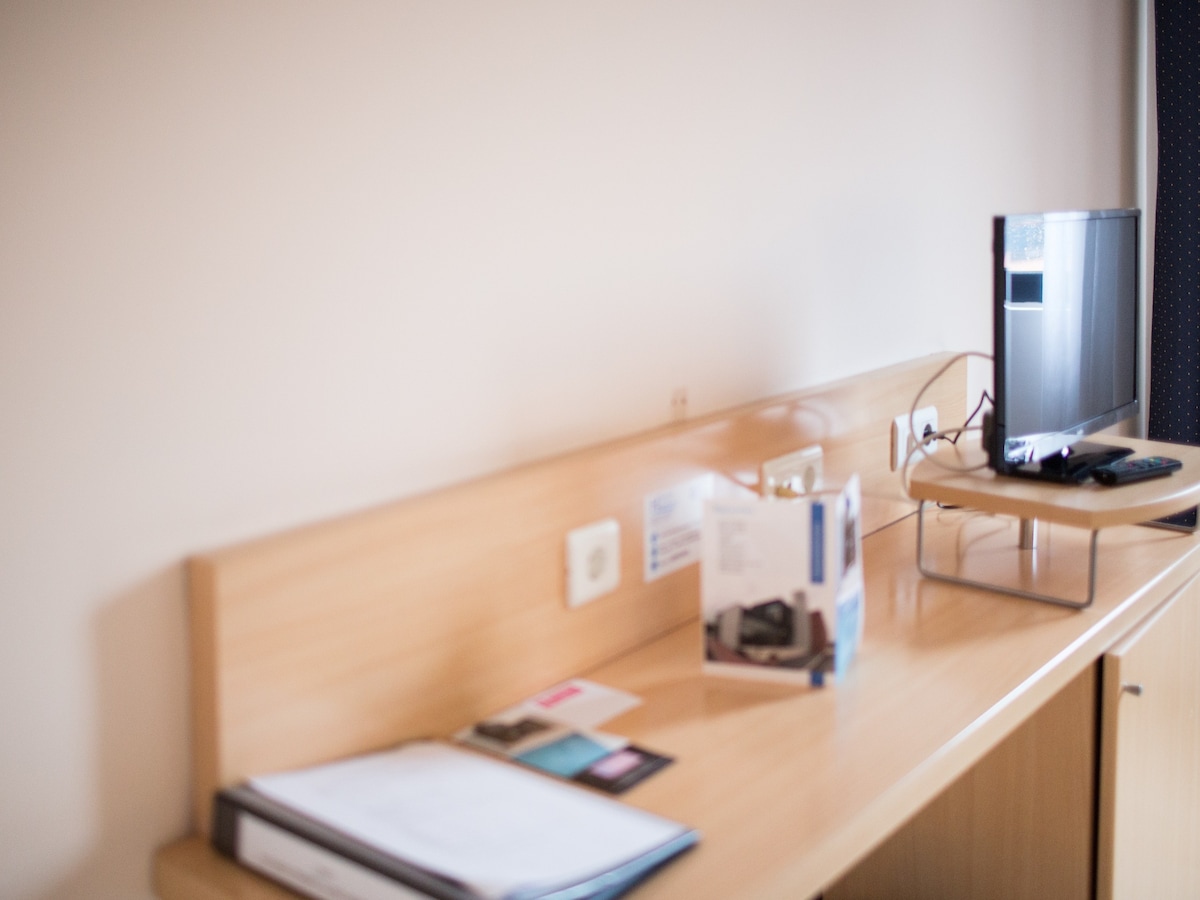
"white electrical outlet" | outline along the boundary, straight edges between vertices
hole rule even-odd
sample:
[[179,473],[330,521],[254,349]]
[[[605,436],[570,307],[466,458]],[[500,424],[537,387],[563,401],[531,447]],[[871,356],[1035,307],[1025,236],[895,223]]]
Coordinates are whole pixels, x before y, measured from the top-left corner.
[[[908,413],[895,417],[891,429],[891,468],[894,472],[904,466],[906,461],[911,462],[920,457],[920,453],[917,449],[918,443],[926,441],[927,437],[938,432],[938,416],[936,407],[931,406],[918,409],[912,414],[910,427],[910,417]],[[937,451],[937,440],[928,440],[924,445],[924,452],[931,455]]]
[[800,450],[765,461],[760,465],[760,494],[765,497],[792,496],[809,493],[820,486],[823,473],[823,452],[820,445],[811,445]]
[[572,530],[566,535],[567,602],[570,607],[582,605],[616,589],[620,582],[620,530],[618,521],[611,518]]

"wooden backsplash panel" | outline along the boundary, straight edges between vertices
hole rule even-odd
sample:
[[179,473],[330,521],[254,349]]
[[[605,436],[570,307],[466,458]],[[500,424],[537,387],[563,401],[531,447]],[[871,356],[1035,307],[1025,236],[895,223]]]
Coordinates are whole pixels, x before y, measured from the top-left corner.
[[[644,497],[711,471],[754,487],[760,461],[815,443],[823,445],[827,477],[838,479],[857,471],[864,482],[864,529],[869,532],[912,511],[896,473],[888,471],[889,423],[951,356],[941,354],[549,459],[392,504],[205,554],[189,560],[194,689],[195,825],[206,834],[212,791],[257,773],[304,765],[391,744],[417,735],[444,734],[566,677],[581,673],[698,616],[698,567],[693,566],[650,583],[643,582],[642,519]],[[611,516],[621,523],[622,578],[619,590],[575,611],[565,608],[564,537],[569,529]],[[937,404],[943,426],[965,418],[966,366],[960,361],[932,386],[923,402]]]

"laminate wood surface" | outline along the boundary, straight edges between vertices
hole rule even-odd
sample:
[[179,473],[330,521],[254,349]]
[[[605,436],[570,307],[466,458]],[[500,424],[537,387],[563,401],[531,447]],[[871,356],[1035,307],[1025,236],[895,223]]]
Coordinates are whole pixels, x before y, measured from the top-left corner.
[[[557,458],[354,515],[196,556],[190,563],[196,772],[194,834],[160,852],[154,870],[163,900],[274,900],[278,889],[214,855],[205,843],[212,792],[247,777],[371,750],[417,736],[445,735],[567,677],[583,676],[637,693],[645,702],[605,727],[677,760],[622,798],[700,829],[702,843],[636,890],[642,898],[807,897],[829,887],[1080,678],[1117,639],[1200,568],[1195,537],[1123,524],[1104,530],[1095,603],[1078,612],[923,579],[915,568],[915,506],[888,465],[890,423],[948,358],[935,357]],[[753,487],[761,460],[820,442],[831,481],[857,473],[863,478],[865,641],[844,683],[821,690],[752,683],[702,673],[697,565],[648,583],[642,578],[642,515],[647,496],[703,475]],[[565,608],[563,542],[566,530],[610,515],[622,524],[622,576],[619,590],[579,610]],[[1016,519],[965,509],[938,512],[927,542],[931,560],[1013,572]],[[1087,530],[1051,523],[1042,532],[1038,553],[1019,557],[1037,589],[1055,592],[1074,584],[1088,551]],[[965,417],[965,376],[961,371],[926,394],[946,424]]]
[[[689,822],[706,835],[700,849],[661,872],[638,893],[646,897],[804,897],[825,890],[1094,665],[1103,651],[1200,565],[1195,537],[1136,527],[1114,528],[1104,548],[1111,572],[1098,589],[1094,606],[1082,612],[921,579],[911,561],[916,528],[911,518],[864,541],[867,581],[866,636],[846,683],[824,690],[798,691],[754,685],[698,674],[699,631],[685,629],[594,673],[594,677],[646,696],[646,704],[611,724],[611,729],[682,760],[632,793],[628,800]],[[1086,533],[1063,527],[1054,546],[1086,554]],[[943,550],[956,542],[948,528],[936,539]],[[964,526],[978,516],[960,512]]]
[[296,894],[278,884],[256,874],[218,853],[206,839],[195,837],[172,844],[162,849],[156,858],[154,872],[154,888],[159,897],[174,900],[296,900]]
[[1092,897],[1098,668],[1090,666],[839,881],[823,892],[823,900],[954,900],[1045,900],[1087,900]]
[[[951,358],[947,353],[606,444],[341,518],[196,556],[189,562],[194,734],[194,827],[205,835],[213,791],[258,774],[367,751],[416,736],[445,733],[676,628],[698,616],[698,565],[649,582],[643,578],[643,513],[648,496],[704,476],[753,489],[761,461],[816,443],[823,447],[827,478],[838,481],[856,473],[862,478],[864,529],[878,528],[913,510],[897,474],[888,471],[890,421]],[[569,530],[610,516],[621,524],[621,586],[613,593],[573,611],[565,605],[564,537]],[[948,423],[965,417],[965,363],[956,363],[925,395]]]
[[[693,619],[617,659],[573,673],[637,693],[644,704],[604,726],[642,746],[673,756],[677,761],[623,796],[624,801],[685,822],[702,831],[701,845],[662,870],[635,891],[640,898],[808,897],[827,888],[984,758],[1093,665],[1105,650],[1200,568],[1195,537],[1134,526],[1112,528],[1104,545],[1107,576],[1091,609],[1075,611],[921,579],[913,563],[914,517],[865,538],[866,628],[863,646],[845,682],[825,689],[799,689],[702,674],[700,623]],[[159,859],[160,882],[203,855],[194,838]],[[1054,547],[1086,553],[1086,533],[1064,527],[1053,538]],[[942,551],[956,543],[948,521],[935,542]],[[967,527],[979,514],[956,513]],[[191,896],[163,891],[166,900]]]
[[1097,897],[1103,900],[1146,897],[1187,898],[1200,896],[1200,868],[1197,864],[1200,834],[1200,579],[1193,579],[1103,658],[1103,727]]

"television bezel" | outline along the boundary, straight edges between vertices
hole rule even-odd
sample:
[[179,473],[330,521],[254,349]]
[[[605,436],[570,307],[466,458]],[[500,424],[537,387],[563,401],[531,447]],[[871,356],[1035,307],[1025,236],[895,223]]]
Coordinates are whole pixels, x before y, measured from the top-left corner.
[[[1141,238],[1141,211],[1135,207],[1000,215],[993,218],[993,411],[985,435],[989,466],[998,473],[1042,477],[1044,473],[1037,470],[1040,462],[1058,456],[1065,458],[1083,438],[1136,416],[1141,408],[1141,383],[1138,373],[1141,363],[1141,308],[1142,304],[1140,244]],[[1038,217],[1047,222],[1132,218],[1134,225],[1133,277],[1135,310],[1133,334],[1133,399],[1081,422],[1067,424],[1058,431],[1044,433],[1037,445],[1036,459],[1026,462],[1010,462],[1005,457],[1005,443],[1011,436],[1007,430],[1006,334],[1005,306],[1007,298],[1005,252],[1005,225],[1011,219]]]

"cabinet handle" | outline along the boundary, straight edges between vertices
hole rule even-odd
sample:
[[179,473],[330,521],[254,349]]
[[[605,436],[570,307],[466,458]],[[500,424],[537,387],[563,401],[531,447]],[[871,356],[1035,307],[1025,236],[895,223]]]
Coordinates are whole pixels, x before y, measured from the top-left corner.
[[1121,687],[1121,691],[1137,696],[1141,696],[1143,692],[1143,686],[1138,683],[1124,683]]

